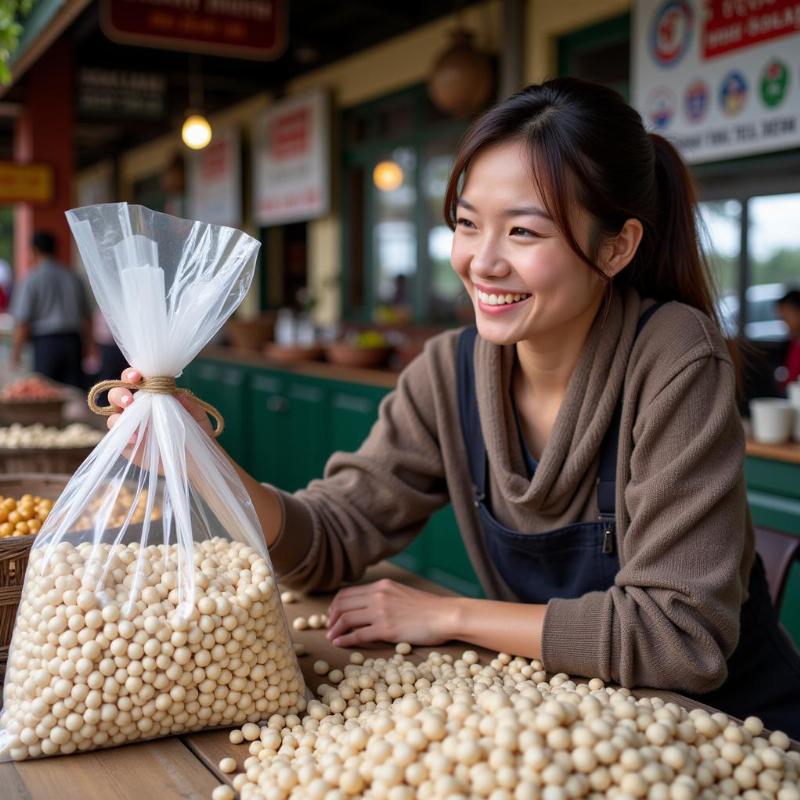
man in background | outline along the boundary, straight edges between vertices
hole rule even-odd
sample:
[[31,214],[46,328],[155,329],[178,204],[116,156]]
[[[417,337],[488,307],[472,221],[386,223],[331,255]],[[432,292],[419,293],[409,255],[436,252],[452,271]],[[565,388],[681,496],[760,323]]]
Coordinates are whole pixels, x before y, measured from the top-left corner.
[[17,287],[12,299],[11,311],[16,323],[12,352],[12,367],[18,368],[23,347],[29,340],[33,348],[33,370],[56,381],[85,388],[81,360],[85,345],[86,355],[95,353],[91,331],[91,311],[83,283],[75,272],[55,260],[56,242],[53,235],[42,230],[33,234],[31,242],[34,259],[34,267]]
[[788,328],[789,342],[781,377],[781,388],[785,389],[787,384],[800,379],[800,290],[795,289],[790,291],[777,302],[777,314],[784,321]]

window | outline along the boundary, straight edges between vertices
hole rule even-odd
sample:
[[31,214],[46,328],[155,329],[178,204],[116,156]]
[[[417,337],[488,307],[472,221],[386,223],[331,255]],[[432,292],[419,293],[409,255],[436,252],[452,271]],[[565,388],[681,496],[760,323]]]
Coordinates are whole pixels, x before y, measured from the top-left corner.
[[[699,203],[699,215],[702,222],[703,244],[711,264],[718,296],[717,306],[724,331],[731,336],[739,335],[743,323],[745,338],[755,342],[779,342],[785,340],[787,332],[784,324],[777,315],[776,302],[791,288],[800,288],[800,193],[782,193]],[[745,302],[744,315],[740,309],[743,293]]]
[[741,226],[742,204],[738,200],[728,199],[726,200],[702,202],[698,204],[698,223],[702,246],[708,259],[718,300],[718,314],[724,331],[730,336],[738,335],[739,319],[739,302],[738,293],[741,239]]
[[442,211],[444,192],[458,142],[468,123],[451,119],[437,111],[428,99],[426,87],[418,86],[344,112],[343,119],[344,148],[343,213],[345,224],[342,259],[345,288],[343,295],[343,318],[364,321],[389,321],[410,318],[423,322],[450,322],[456,319],[463,290],[450,265],[451,232],[444,222]]
[[589,80],[615,89],[627,99],[630,92],[630,41],[631,15],[627,13],[570,33],[559,38],[557,44],[558,74]]

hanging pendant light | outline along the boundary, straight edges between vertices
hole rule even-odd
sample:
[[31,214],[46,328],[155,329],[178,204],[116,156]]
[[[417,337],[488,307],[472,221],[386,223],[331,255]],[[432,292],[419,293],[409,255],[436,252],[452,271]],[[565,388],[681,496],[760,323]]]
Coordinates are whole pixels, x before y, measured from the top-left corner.
[[194,150],[201,150],[209,144],[212,138],[212,127],[202,112],[203,100],[202,69],[198,57],[192,57],[189,62],[189,93],[190,107],[181,130],[181,138],[185,145]]
[[474,34],[462,27],[452,31],[452,39],[450,47],[442,53],[436,62],[428,82],[429,94],[434,105],[440,110],[457,117],[464,117],[483,109],[489,101],[494,90],[494,76],[490,56],[477,48],[473,42]]
[[402,185],[404,180],[404,173],[402,167],[395,160],[384,160],[377,163],[373,170],[373,184],[381,191],[389,192],[394,191]]
[[197,150],[203,149],[208,145],[212,137],[212,132],[210,124],[204,116],[200,114],[190,114],[183,123],[181,134],[182,139],[185,145],[192,149]]

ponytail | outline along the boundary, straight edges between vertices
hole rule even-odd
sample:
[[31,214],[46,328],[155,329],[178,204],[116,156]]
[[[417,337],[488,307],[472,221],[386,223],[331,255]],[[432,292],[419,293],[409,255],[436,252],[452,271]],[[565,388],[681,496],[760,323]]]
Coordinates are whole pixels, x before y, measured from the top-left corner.
[[700,245],[697,220],[697,196],[693,180],[685,163],[673,145],[666,138],[654,133],[649,133],[654,155],[654,213],[643,221],[646,228],[641,247],[634,261],[619,277],[622,282],[634,286],[643,297],[651,297],[663,301],[676,300],[695,307],[719,323],[714,301],[713,278],[709,265]]
[[[665,300],[676,300],[698,309],[714,320],[721,329],[719,316],[714,299],[717,295],[712,271],[700,241],[696,187],[686,164],[676,149],[667,139],[656,133],[650,133],[649,137],[653,145],[657,212],[651,236],[649,263],[646,269],[637,271],[636,280],[632,282],[642,296]],[[727,339],[726,343],[733,363],[740,397],[743,390],[743,360],[740,346],[735,340]]]

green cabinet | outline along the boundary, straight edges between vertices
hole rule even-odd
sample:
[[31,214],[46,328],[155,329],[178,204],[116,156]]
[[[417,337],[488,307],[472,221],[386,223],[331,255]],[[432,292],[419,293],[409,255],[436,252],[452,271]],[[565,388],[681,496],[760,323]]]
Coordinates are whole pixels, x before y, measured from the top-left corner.
[[247,387],[246,370],[240,365],[202,360],[189,365],[178,384],[193,391],[196,395],[217,408],[225,420],[225,428],[219,441],[237,462],[244,464],[246,460],[245,444],[246,426],[245,411]]
[[[795,535],[800,537],[800,465],[771,459],[747,457],[745,464],[749,503],[755,524]],[[781,621],[800,648],[800,563],[795,562],[790,569],[780,611]]]
[[375,387],[361,386],[336,382],[331,388],[330,399],[331,451],[354,452],[368,435],[377,417],[379,404],[387,391]]
[[322,476],[325,464],[332,450],[329,443],[329,420],[328,389],[320,379],[302,379],[293,377],[287,380],[287,396],[288,400],[287,419],[287,429],[288,439],[286,450],[287,462],[284,479],[276,485],[288,491],[294,491],[307,485],[311,480]]
[[249,421],[247,449],[248,457],[246,463],[242,465],[258,480],[275,484],[280,482],[281,470],[285,468],[289,440],[286,423],[286,418],[288,411],[285,382],[280,376],[259,371],[252,375],[250,389],[247,396],[247,414]]

